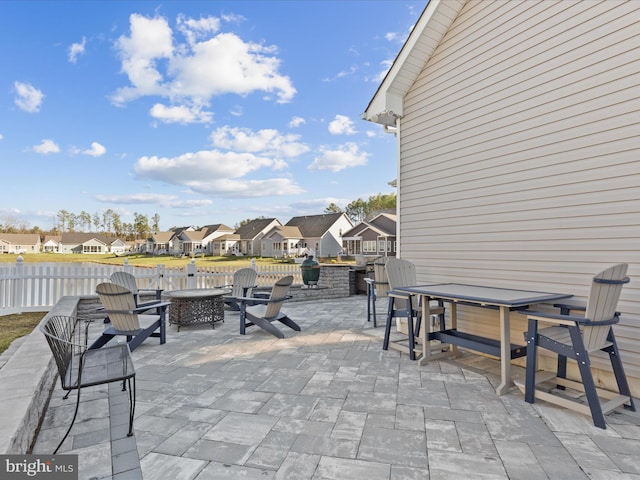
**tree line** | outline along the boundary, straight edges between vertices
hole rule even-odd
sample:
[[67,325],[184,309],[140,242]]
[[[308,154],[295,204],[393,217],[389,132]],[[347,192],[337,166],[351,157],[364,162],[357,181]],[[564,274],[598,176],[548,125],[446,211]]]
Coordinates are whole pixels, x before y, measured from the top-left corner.
[[63,209],[58,211],[56,215],[56,225],[50,230],[44,231],[37,227],[30,228],[15,217],[7,216],[0,218],[0,233],[31,233],[55,235],[65,232],[100,233],[110,236],[114,236],[130,240],[146,238],[151,234],[159,231],[160,216],[156,213],[150,218],[146,215],[135,212],[133,222],[123,222],[119,214],[110,208],[101,214],[97,212],[92,214],[84,210],[79,213],[74,213]]
[[395,212],[396,208],[396,194],[380,194],[371,196],[366,200],[359,198],[349,203],[343,211],[336,203],[332,203],[325,209],[325,213],[345,213],[351,219],[354,224],[361,222],[371,214],[381,211],[391,211]]
[[[111,209],[101,213],[96,212],[92,214],[84,210],[79,213],[75,213],[64,210],[59,210],[56,215],[56,223],[52,230],[44,231],[37,227],[30,227],[16,217],[9,215],[0,217],[0,233],[33,233],[55,235],[64,232],[92,232],[115,236],[129,240],[146,238],[159,231],[160,216],[156,213],[150,218],[146,215],[135,212],[133,222],[123,222],[119,214]],[[334,203],[330,203],[323,213],[344,213],[356,224],[364,220],[369,215],[379,211],[396,211],[396,194],[380,194],[371,196],[366,200],[359,198],[351,202],[343,209]],[[235,225],[236,229],[255,219],[245,219]],[[263,216],[258,218],[267,218]]]

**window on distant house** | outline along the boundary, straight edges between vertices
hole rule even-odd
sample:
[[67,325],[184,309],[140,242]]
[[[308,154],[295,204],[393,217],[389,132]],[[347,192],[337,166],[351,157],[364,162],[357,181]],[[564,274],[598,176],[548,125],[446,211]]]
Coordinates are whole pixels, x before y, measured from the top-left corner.
[[362,242],[363,244],[363,252],[375,252],[376,250],[376,241],[374,240],[367,240]]

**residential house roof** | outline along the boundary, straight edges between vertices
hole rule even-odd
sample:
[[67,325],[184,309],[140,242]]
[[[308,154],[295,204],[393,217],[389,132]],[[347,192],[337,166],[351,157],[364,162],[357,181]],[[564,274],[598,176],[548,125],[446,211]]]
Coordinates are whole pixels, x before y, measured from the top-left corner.
[[284,226],[300,228],[299,229],[301,233],[300,238],[307,238],[322,237],[338,220],[345,213],[331,213],[327,214],[294,217]]
[[440,43],[467,0],[430,0],[412,30],[410,34],[362,116],[363,119],[387,126],[395,126],[395,120],[403,115],[403,98],[414,83]]
[[234,233],[232,234],[226,234],[216,238],[214,241],[225,241],[240,240],[240,236]]
[[59,243],[61,242],[62,236],[60,235],[45,235],[44,239],[44,243],[50,242]]
[[85,243],[94,239],[106,245],[110,245],[118,241],[125,243],[124,240],[117,237],[109,236],[99,233],[73,232],[66,232],[62,234],[60,243],[65,244],[81,244]]
[[202,230],[196,230],[190,231],[186,230],[181,233],[182,237],[187,239],[191,241],[201,241],[206,237],[206,233],[207,233],[205,229],[200,229]]
[[186,226],[184,227],[177,227],[173,229],[173,232],[175,236],[179,236],[182,232],[187,231],[193,231],[195,230],[193,226]]
[[157,232],[150,237],[150,239],[156,243],[168,243],[175,234],[176,233],[172,231],[168,231],[166,232]]
[[244,239],[248,240],[254,238],[262,232],[272,223],[275,221],[280,223],[277,219],[273,218],[267,218],[265,219],[256,219],[252,220],[246,224],[238,228],[235,233],[239,235],[240,239]]
[[215,224],[211,225],[208,225],[204,226],[199,229],[205,232],[205,233],[203,237],[204,238],[215,232],[219,231],[223,231],[234,232],[234,229],[223,224]]
[[343,234],[343,238],[350,238],[362,236],[362,233],[368,229],[372,230],[380,236],[384,236],[391,237],[396,236],[396,214],[387,214],[383,213],[375,216],[368,221],[364,221],[360,223],[353,228]]
[[0,233],[0,239],[5,240],[7,243],[17,245],[35,245],[40,242],[40,238],[39,234],[10,233]]
[[397,229],[397,215],[393,214],[381,213],[371,219],[367,222],[370,225],[374,226],[382,231],[389,236],[395,236]]

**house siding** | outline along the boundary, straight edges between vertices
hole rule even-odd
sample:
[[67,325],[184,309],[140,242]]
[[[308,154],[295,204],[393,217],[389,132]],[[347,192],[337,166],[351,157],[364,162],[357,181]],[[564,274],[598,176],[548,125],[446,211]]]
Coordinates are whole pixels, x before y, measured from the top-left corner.
[[[615,330],[629,376],[634,377],[634,391],[640,393],[640,251],[637,246],[640,235],[640,141],[638,135],[640,119],[640,29],[640,2],[509,1],[468,1],[404,98],[399,138],[400,158],[398,176],[399,236],[402,257],[418,264],[418,281],[451,281],[572,293],[580,300],[586,299],[591,276],[614,263],[629,263],[631,282],[623,290],[619,308],[623,315]],[[498,336],[496,314],[486,310],[486,322],[469,322],[468,310],[460,309],[461,326],[468,330]],[[512,342],[523,343],[524,319],[512,322]],[[603,366],[601,356],[592,363]]]

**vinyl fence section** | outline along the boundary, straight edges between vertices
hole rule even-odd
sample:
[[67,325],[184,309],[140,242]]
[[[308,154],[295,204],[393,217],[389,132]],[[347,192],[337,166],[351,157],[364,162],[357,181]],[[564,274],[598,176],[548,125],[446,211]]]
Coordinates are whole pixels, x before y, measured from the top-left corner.
[[[242,266],[196,267],[195,263],[182,267],[174,267],[168,268],[163,265],[152,267],[135,267],[127,264],[123,266],[91,264],[87,265],[65,264],[40,265],[36,264],[25,264],[20,260],[15,264],[0,268],[0,315],[28,311],[48,311],[62,296],[74,296],[93,295],[98,284],[108,280],[112,273],[123,270],[135,274],[139,288],[161,288],[166,291],[201,288],[216,288],[232,284],[234,272]],[[272,286],[281,276],[294,275],[294,283],[302,283],[300,268],[298,264],[286,264],[258,266],[252,263],[252,267],[258,272],[258,286]]]

